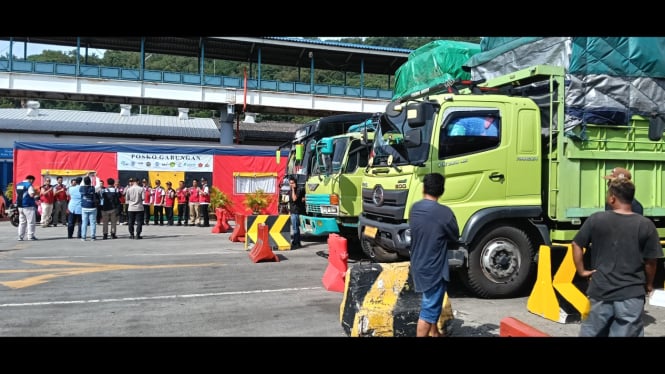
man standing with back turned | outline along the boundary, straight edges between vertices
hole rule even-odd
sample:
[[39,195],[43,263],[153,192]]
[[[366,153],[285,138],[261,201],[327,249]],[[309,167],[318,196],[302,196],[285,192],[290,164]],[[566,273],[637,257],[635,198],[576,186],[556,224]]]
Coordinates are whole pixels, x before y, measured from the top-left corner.
[[[143,187],[139,186],[134,178],[129,178],[129,187],[125,189],[125,198],[128,205],[128,230],[130,235],[130,239],[142,239],[141,232],[142,234],[142,228],[144,221],[145,210],[143,205],[144,199],[144,193],[149,193],[149,191],[145,191]],[[136,231],[134,226],[136,223]]]
[[410,263],[410,269],[416,292],[422,293],[421,309],[416,329],[416,337],[438,337],[443,335],[438,328],[437,323],[443,310],[443,302],[449,280],[448,246],[459,241],[459,228],[455,215],[449,207],[438,203],[438,198],[444,194],[445,177],[437,172],[425,175],[423,182],[423,199],[413,204],[409,214],[409,223],[411,235]]
[[[635,192],[635,185],[628,179],[623,177],[611,180],[608,185],[606,201],[613,209],[594,213],[585,220],[572,242],[573,259],[578,275],[589,278],[589,284],[586,293],[591,306],[588,316],[582,321],[579,337],[644,337],[644,326],[642,318],[646,297],[653,291],[653,283],[656,271],[657,258],[664,256],[655,224],[649,219],[632,211],[631,206]],[[591,270],[585,269],[583,247],[589,251]]]

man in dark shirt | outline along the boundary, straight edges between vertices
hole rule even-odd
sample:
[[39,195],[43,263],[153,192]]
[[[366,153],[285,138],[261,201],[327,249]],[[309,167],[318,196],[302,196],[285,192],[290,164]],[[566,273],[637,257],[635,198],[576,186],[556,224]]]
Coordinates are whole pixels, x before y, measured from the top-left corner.
[[291,220],[291,230],[292,232],[291,249],[301,248],[302,246],[300,235],[299,219],[299,215],[305,212],[305,196],[304,189],[297,187],[297,178],[294,176],[289,176],[289,183],[290,188],[289,195],[289,205]]
[[[644,326],[642,318],[646,297],[652,292],[658,258],[664,257],[656,226],[651,220],[632,211],[631,206],[635,191],[635,185],[626,177],[619,177],[610,181],[606,199],[612,210],[594,213],[585,220],[572,242],[574,262],[578,276],[589,277],[589,285],[586,292],[591,308],[587,317],[583,320],[580,330],[580,337],[644,337]],[[583,247],[588,249],[590,257],[590,269],[585,269]]]
[[443,335],[438,328],[437,323],[442,313],[444,296],[449,282],[448,245],[459,241],[459,228],[455,215],[449,207],[438,203],[439,196],[443,195],[445,180],[444,176],[438,173],[426,174],[423,181],[423,199],[413,204],[409,214],[409,223],[411,234],[410,259],[410,270],[416,292],[422,293],[421,309],[416,329],[416,337],[438,337]]
[[[612,171],[612,173],[608,175],[603,177],[603,178],[608,180],[608,187],[610,181],[619,178],[625,178],[631,181],[631,173],[627,169],[620,167],[615,167]],[[643,215],[643,207],[641,203],[637,199],[633,198],[631,205],[632,212]],[[611,206],[606,201],[605,210],[613,210]]]

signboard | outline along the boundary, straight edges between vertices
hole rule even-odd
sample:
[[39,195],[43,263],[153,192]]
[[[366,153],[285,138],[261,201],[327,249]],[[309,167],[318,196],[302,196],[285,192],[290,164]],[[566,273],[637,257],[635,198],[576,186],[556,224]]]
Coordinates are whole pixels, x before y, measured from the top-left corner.
[[131,153],[117,152],[117,170],[123,170],[146,171],[175,171],[198,172],[212,172],[213,168],[213,155],[199,154],[171,154],[149,153]]
[[0,159],[13,159],[13,148],[0,148]]

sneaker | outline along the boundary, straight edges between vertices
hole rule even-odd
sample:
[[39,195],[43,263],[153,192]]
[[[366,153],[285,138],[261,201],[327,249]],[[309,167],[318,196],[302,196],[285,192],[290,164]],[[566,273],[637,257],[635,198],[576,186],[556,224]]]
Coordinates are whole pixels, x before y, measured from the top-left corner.
[[101,239],[106,240],[108,239],[108,234],[103,234],[103,238]]
[[79,239],[84,242],[87,240],[84,238]]
[[34,236],[30,236],[32,237],[28,238],[29,241],[39,240]]
[[112,233],[111,235],[112,239],[117,239],[117,237],[115,233]]
[[17,239],[17,241],[23,241],[24,240],[22,236],[21,238],[20,235]]
[[138,235],[136,237],[137,240],[144,238],[142,236]]
[[94,237],[90,239],[92,240],[90,241],[96,241],[96,238]]
[[131,239],[135,239],[135,236],[134,235],[130,235],[129,239],[130,238]]

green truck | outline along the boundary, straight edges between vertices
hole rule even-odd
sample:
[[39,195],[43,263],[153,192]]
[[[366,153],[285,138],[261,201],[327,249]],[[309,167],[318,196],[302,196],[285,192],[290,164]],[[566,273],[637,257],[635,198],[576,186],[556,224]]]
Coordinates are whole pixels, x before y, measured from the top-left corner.
[[357,229],[360,212],[362,207],[360,189],[366,166],[367,168],[375,124],[379,116],[375,116],[349,129],[347,133],[331,137],[325,137],[311,144],[314,157],[310,175],[305,184],[306,213],[300,216],[301,233],[316,236],[324,236],[332,233],[336,233],[357,245],[358,241]]
[[505,298],[523,295],[530,290],[535,279],[539,246],[570,242],[586,217],[605,208],[606,180],[602,179],[617,165],[629,169],[637,186],[636,197],[644,206],[644,214],[655,222],[661,238],[665,238],[665,143],[661,138],[663,131],[662,121],[631,113],[624,124],[599,121],[594,116],[571,127],[564,127],[566,85],[571,83],[563,66],[536,65],[480,82],[447,83],[391,101],[381,119],[375,133],[371,157],[362,182],[362,209],[357,232],[364,253],[376,262],[408,261],[410,241],[408,217],[411,205],[422,198],[422,183],[425,173],[438,172],[446,176],[445,192],[440,201],[454,210],[462,235],[450,251],[449,263],[459,274],[465,285],[481,298]]
[[315,159],[312,146],[317,141],[324,137],[328,137],[343,134],[351,127],[371,117],[373,113],[345,113],[323,117],[307,122],[296,130],[292,139],[278,147],[276,154],[276,162],[280,163],[281,150],[288,148],[289,152],[286,164],[286,170],[285,175],[280,184],[280,200],[278,209],[280,214],[288,214],[288,196],[290,189],[288,181],[289,176],[295,176],[297,180],[297,184],[299,188],[303,188],[312,171],[312,163]]

